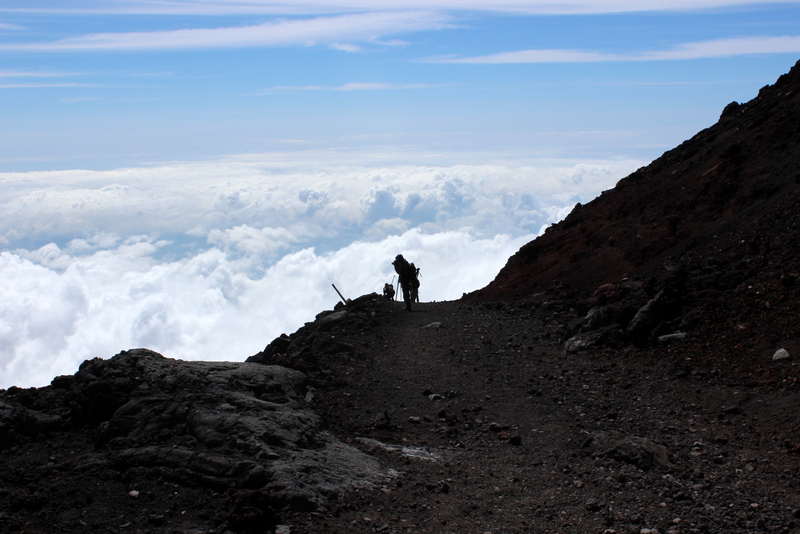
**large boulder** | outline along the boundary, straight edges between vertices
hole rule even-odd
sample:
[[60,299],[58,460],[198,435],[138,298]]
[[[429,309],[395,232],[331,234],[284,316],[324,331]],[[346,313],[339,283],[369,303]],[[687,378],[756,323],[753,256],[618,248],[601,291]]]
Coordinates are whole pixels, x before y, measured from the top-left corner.
[[77,428],[94,434],[95,450],[86,452],[97,462],[116,472],[131,472],[183,484],[225,490],[258,490],[270,496],[272,508],[315,509],[355,488],[380,484],[390,476],[375,458],[336,440],[323,426],[321,419],[307,400],[307,378],[304,373],[279,366],[242,362],[192,362],[169,359],[147,349],[125,351],[108,360],[96,359],[84,362],[75,377],[58,377],[48,389],[8,391],[0,400],[0,447],[6,447],[20,439],[33,439],[40,434]]

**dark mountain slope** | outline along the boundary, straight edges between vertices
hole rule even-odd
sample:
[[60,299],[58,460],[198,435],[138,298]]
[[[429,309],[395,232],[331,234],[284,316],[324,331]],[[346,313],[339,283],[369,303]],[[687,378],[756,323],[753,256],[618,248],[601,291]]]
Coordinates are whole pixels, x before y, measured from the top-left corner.
[[774,85],[764,87],[756,98],[745,104],[732,103],[725,107],[718,122],[618,183],[616,187],[584,206],[578,205],[564,221],[551,227],[540,237],[520,249],[508,262],[492,283],[471,295],[470,300],[524,299],[548,287],[563,284],[585,295],[603,284],[617,281],[625,275],[651,273],[666,261],[713,256],[720,250],[719,235],[742,236],[753,251],[784,239],[786,231],[794,232],[800,170],[800,65],[799,61],[789,73],[780,77]]

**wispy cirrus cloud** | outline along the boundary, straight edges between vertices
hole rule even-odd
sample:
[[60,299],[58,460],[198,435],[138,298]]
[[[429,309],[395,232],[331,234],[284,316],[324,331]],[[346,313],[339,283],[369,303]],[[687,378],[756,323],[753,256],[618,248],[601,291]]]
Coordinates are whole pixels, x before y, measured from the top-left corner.
[[676,60],[713,58],[759,54],[796,53],[800,52],[800,36],[754,36],[704,41],[684,44],[667,51],[644,54],[642,59],[649,60]]
[[53,71],[27,70],[20,70],[0,69],[0,79],[5,78],[47,78],[60,77],[79,76],[84,73]]
[[72,104],[77,104],[91,102],[96,102],[102,99],[98,97],[75,97],[73,98],[65,98],[61,99],[61,103]]
[[346,84],[335,86],[308,85],[306,86],[280,86],[272,87],[258,94],[262,95],[269,94],[310,91],[340,91],[344,92],[355,91],[398,90],[407,89],[420,89],[444,87],[451,84],[426,84],[422,83],[410,84],[377,83],[371,82],[351,82]]
[[380,83],[366,83],[353,82],[332,88],[332,90],[341,91],[353,91],[376,90],[409,89],[416,89],[442,87],[445,84],[424,84],[420,83],[416,84],[402,84]]
[[0,45],[0,50],[27,51],[98,51],[233,48],[253,47],[335,45],[340,49],[353,50],[354,45],[344,45],[340,43],[358,41],[373,42],[387,35],[445,28],[451,26],[450,17],[444,14],[430,11],[408,11],[404,12],[375,12],[300,19],[271,21],[249,26],[184,29],[180,30],[90,34],[46,42],[15,43]]
[[83,88],[98,87],[97,85],[81,83],[73,83],[69,82],[61,83],[49,83],[27,82],[22,82],[18,83],[0,83],[0,89],[18,89],[41,88]]
[[763,54],[800,53],[800,36],[757,36],[714,40],[682,44],[667,50],[615,54],[596,51],[561,49],[532,49],[461,58],[451,57],[435,58],[428,61],[439,63],[476,64],[564,63],[616,62],[701,59]]
[[346,43],[333,43],[329,46],[334,49],[346,52],[358,52],[363,49],[359,46],[355,45]]
[[[50,81],[41,81],[42,79],[65,78],[84,76],[86,73],[40,70],[1,69],[0,72],[0,89],[17,89],[40,88],[75,88],[98,87],[93,84],[74,82]],[[4,80],[19,80],[12,82],[4,82]]]
[[321,14],[410,10],[472,11],[507,12],[537,14],[582,14],[613,13],[641,11],[667,11],[712,9],[746,5],[783,4],[797,3],[797,0],[643,0],[635,3],[625,0],[293,0],[74,0],[66,7],[60,2],[49,0],[6,0],[0,12],[89,13],[189,15],[257,14]]
[[530,49],[462,58],[454,57],[432,58],[429,62],[442,63],[483,64],[543,63],[575,63],[586,62],[619,61],[619,56],[597,52],[565,49]]

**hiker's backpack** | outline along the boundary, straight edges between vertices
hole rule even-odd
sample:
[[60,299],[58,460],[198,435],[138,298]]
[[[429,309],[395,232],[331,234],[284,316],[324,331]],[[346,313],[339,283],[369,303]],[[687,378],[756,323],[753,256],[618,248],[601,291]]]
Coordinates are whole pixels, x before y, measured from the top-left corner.
[[409,277],[411,284],[414,288],[418,288],[420,286],[419,275],[419,268],[415,268],[414,262],[409,264],[410,269],[409,272],[410,276]]

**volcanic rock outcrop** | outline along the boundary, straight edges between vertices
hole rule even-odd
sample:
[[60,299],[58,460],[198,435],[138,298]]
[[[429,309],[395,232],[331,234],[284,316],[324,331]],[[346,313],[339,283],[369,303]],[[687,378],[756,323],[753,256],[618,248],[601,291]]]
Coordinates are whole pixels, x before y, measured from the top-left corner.
[[[376,459],[335,439],[323,426],[320,416],[312,408],[313,391],[304,373],[279,366],[228,362],[191,362],[169,359],[143,348],[122,352],[109,360],[95,359],[85,362],[74,376],[56,377],[50,387],[26,390],[12,388],[0,395],[0,445],[5,449],[69,432],[78,433],[85,445],[67,459],[55,459],[42,469],[65,478],[90,470],[118,474],[121,478],[138,477],[184,486],[211,488],[233,499],[230,509],[219,518],[241,527],[257,522],[268,527],[271,510],[285,508],[312,510],[359,487],[371,487],[385,482],[391,477]],[[14,507],[43,507],[42,498],[15,497]],[[4,472],[3,479],[9,481],[32,476],[22,468]],[[260,506],[241,505],[239,501],[263,501]],[[66,451],[53,451],[57,457]]]

